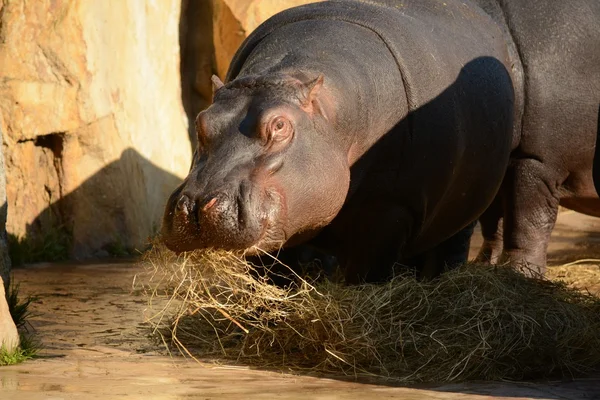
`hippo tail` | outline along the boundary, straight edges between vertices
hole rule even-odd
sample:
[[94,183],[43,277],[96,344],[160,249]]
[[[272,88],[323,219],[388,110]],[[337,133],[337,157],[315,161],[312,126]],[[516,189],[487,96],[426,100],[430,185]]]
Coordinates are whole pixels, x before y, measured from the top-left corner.
[[592,172],[593,176],[593,180],[596,192],[600,197],[600,145],[599,147],[600,141],[600,103],[598,109],[598,115],[596,141],[594,158],[593,163],[593,170]]

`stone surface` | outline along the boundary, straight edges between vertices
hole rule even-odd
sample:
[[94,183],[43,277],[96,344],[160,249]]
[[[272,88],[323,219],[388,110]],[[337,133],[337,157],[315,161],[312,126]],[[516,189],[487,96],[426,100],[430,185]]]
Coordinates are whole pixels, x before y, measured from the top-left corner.
[[0,112],[5,117],[1,127],[5,135],[5,151],[8,205],[8,232],[16,236],[39,235],[63,227],[72,237],[71,256],[82,258],[106,253],[111,247],[140,248],[158,227],[166,198],[187,172],[191,158],[191,147],[187,132],[187,120],[181,101],[179,34],[180,0],[143,1],[127,0],[112,2],[97,1],[43,0],[32,2],[4,0],[0,4]]
[[19,334],[10,314],[6,299],[5,288],[2,278],[0,276],[0,350],[11,352],[19,345]]
[[216,67],[220,77],[224,79],[227,69],[232,58],[242,41],[257,27],[268,18],[275,14],[288,8],[310,3],[318,2],[320,0],[214,0],[213,29]]

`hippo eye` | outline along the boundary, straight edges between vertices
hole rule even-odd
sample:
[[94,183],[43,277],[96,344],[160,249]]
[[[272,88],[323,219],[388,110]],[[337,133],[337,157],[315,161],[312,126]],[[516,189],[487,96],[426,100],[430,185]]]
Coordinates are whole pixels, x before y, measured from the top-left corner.
[[267,133],[268,141],[271,142],[280,143],[288,140],[292,135],[293,131],[291,123],[286,117],[279,116],[272,119],[269,123],[267,129]]

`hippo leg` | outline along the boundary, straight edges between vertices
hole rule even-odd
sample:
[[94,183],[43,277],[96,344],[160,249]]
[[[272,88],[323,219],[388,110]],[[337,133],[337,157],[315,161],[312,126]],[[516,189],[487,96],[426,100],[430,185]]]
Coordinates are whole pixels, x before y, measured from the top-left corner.
[[254,265],[258,274],[266,274],[272,284],[282,287],[284,287],[297,280],[295,274],[304,278],[316,279],[318,277],[330,276],[334,271],[337,264],[335,257],[308,244],[303,244],[280,250],[273,253],[247,257],[247,261]]
[[246,257],[246,261],[256,267],[251,272],[259,276],[266,276],[271,284],[282,287],[289,286],[294,280],[294,273],[298,273],[300,269],[298,261],[298,251],[295,247],[288,249],[282,249],[276,252]]
[[499,193],[493,202],[480,218],[479,220],[484,241],[474,262],[485,264],[497,264],[503,249],[503,220],[502,197]]
[[[339,257],[343,272],[345,283],[351,285],[366,283],[379,283],[388,280],[392,275],[396,249],[395,243],[381,240],[379,243],[367,242],[367,235],[355,235],[352,245],[353,249],[349,252],[345,252]],[[376,237],[374,233],[371,237]],[[362,238],[361,242],[358,236]]]
[[553,169],[535,159],[519,159],[514,161],[508,170],[505,188],[505,208],[503,237],[504,241],[504,252],[500,261],[512,263],[516,268],[522,269],[526,275],[534,275],[545,272],[548,243],[558,215],[559,199],[558,186],[559,178],[554,176]]
[[427,280],[435,278],[447,270],[455,268],[467,262],[471,238],[477,221],[474,221],[457,233],[431,250],[422,255],[416,259],[417,274],[418,278]]
[[[393,267],[398,258],[398,253],[405,243],[409,235],[409,228],[413,223],[412,215],[408,209],[388,203],[374,201],[362,203],[356,207],[354,216],[351,220],[353,229],[353,234],[349,236],[343,241],[342,248],[338,248],[337,254],[340,267],[344,275],[345,283],[350,285],[368,282],[368,283],[385,282],[393,276]],[[347,226],[342,226],[342,231],[347,230]]]

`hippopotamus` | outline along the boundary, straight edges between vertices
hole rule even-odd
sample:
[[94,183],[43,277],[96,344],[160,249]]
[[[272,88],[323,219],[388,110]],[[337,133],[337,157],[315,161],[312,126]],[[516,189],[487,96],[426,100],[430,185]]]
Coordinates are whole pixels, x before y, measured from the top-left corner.
[[466,261],[475,222],[480,221],[485,242],[477,259],[495,263],[502,259],[545,267],[547,245],[559,205],[598,215],[600,200],[594,190],[592,175],[597,107],[600,99],[600,3],[595,0],[444,0],[361,1],[333,0],[286,9],[265,21],[242,43],[231,63],[224,82],[213,76],[213,103],[195,118],[198,141],[189,174],[167,200],[161,234],[166,247],[177,252],[208,248],[242,251],[247,255],[279,254],[306,246],[335,256],[348,284],[388,279],[394,265],[413,265],[421,276],[432,277]]

